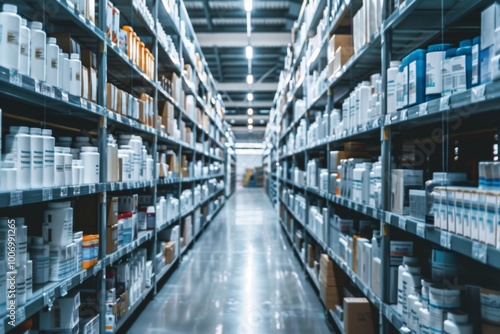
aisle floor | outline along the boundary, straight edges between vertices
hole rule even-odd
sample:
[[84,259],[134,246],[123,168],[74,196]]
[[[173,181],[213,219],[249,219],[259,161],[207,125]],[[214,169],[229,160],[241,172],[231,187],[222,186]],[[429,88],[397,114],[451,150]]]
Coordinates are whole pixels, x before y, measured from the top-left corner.
[[128,332],[132,334],[187,333],[233,333],[238,334],[295,333],[320,334],[331,333],[326,321],[324,309],[301,268],[277,221],[277,216],[269,201],[268,197],[262,189],[245,189],[241,188],[228,200],[225,206],[189,252],[182,260],[177,270],[141,314]]

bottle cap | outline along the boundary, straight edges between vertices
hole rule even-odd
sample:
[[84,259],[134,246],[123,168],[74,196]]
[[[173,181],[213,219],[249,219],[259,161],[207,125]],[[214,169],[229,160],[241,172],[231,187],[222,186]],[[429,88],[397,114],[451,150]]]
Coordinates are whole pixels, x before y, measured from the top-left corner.
[[38,30],[42,30],[43,26],[41,22],[36,21],[32,21],[30,25],[31,29]]
[[43,129],[42,131],[42,135],[45,136],[51,136],[52,134],[52,130],[50,129]]
[[16,15],[17,11],[17,6],[15,5],[8,4],[4,4],[3,7],[2,6],[4,12],[15,13]]
[[41,135],[42,131],[41,128],[30,128],[30,134],[33,135]]
[[72,60],[80,60],[80,55],[77,53],[71,53],[70,58]]
[[47,43],[48,44],[57,44],[57,39],[53,37],[49,37],[51,38],[48,38]]

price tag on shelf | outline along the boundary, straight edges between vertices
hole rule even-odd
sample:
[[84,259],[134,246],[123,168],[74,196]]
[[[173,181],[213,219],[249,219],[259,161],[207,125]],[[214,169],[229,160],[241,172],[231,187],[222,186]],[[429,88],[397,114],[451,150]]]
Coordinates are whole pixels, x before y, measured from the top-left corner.
[[420,104],[419,107],[419,116],[427,115],[428,111],[428,106],[427,102]]
[[487,249],[488,249],[487,245],[476,242],[473,242],[472,247],[472,258],[478,261],[483,263],[487,263]]
[[116,183],[110,183],[110,189],[112,192],[115,191],[116,187]]
[[443,231],[441,231],[440,240],[440,245],[445,248],[450,249],[451,249],[451,234],[447,232]]
[[81,96],[80,100],[80,104],[81,108],[86,109],[87,109],[88,105],[87,107],[87,101],[83,98]]
[[67,281],[63,282],[60,286],[60,295],[63,297],[67,295],[68,286],[67,285]]
[[425,223],[417,223],[416,232],[417,236],[421,237],[422,238],[426,238],[426,234],[425,227],[426,229]]
[[44,188],[42,191],[42,201],[49,201],[53,199],[53,189],[51,188]]
[[55,96],[54,88],[52,86],[45,83],[41,83],[41,94],[47,97],[49,97],[54,98]]
[[472,103],[477,102],[484,101],[486,97],[485,96],[485,86],[484,84],[473,88],[472,91],[471,97],[471,101]]
[[16,325],[18,325],[24,322],[26,319],[25,307],[23,306],[18,306],[16,312]]
[[388,113],[388,115],[385,115],[385,121],[384,123],[386,126],[391,124],[391,117]]
[[61,91],[61,100],[67,102],[69,102],[69,97],[67,92]]
[[11,69],[9,72],[9,82],[14,85],[22,87],[22,75],[20,74],[16,71]]
[[83,283],[87,276],[87,270],[83,270],[80,274],[80,284]]
[[81,189],[79,185],[75,186],[73,186],[73,195],[76,196],[80,195],[81,193]]
[[408,116],[407,113],[407,109],[404,109],[400,111],[400,118],[402,121],[407,120]]
[[440,111],[444,111],[450,109],[450,95],[445,96],[441,97],[440,102]]
[[96,192],[96,185],[94,184],[90,184],[89,187],[89,194],[92,194]]
[[68,187],[64,186],[66,187],[61,187],[60,193],[60,197],[67,197],[68,195]]
[[95,113],[96,111],[97,113],[97,105],[94,103],[90,103],[91,111]]
[[116,118],[116,119],[118,122],[122,122],[122,118],[121,114],[115,114]]
[[120,191],[123,190],[123,182],[119,182],[121,183],[118,183],[118,188]]
[[94,276],[100,271],[101,267],[100,262],[98,262],[93,268],[93,274]]
[[407,222],[405,218],[400,216],[398,220],[398,225],[400,229],[405,230],[406,230],[406,228]]
[[14,191],[10,193],[10,206],[15,206],[22,205],[23,203],[23,192],[21,191]]

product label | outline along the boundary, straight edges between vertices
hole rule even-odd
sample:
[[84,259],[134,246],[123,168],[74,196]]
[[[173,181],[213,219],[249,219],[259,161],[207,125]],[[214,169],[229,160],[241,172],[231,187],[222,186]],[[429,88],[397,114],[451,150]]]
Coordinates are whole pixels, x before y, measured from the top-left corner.
[[450,59],[445,59],[443,62],[443,81],[442,94],[445,95],[449,95],[451,94],[454,87],[453,85],[452,70],[452,60]]
[[403,70],[402,82],[403,86],[403,96],[402,94],[403,103],[402,108],[406,107],[408,104],[408,67],[405,67]]
[[21,43],[20,50],[22,51],[20,52],[21,56],[23,56],[28,57],[29,55],[28,50],[29,52],[29,47],[27,43]]
[[465,91],[467,89],[466,72],[466,56],[457,56],[452,59],[452,78],[453,93]]
[[13,45],[17,46],[19,43],[19,39],[18,32],[12,31],[7,31],[7,43]]
[[495,294],[482,291],[480,296],[481,304],[481,314],[484,319],[498,324],[500,317],[500,294]]
[[426,71],[426,94],[441,94],[442,88],[442,68],[441,68],[444,55],[444,52],[435,52],[427,54]]
[[76,72],[75,75],[75,79],[76,81],[80,81],[81,79],[81,73],[80,72]]
[[52,58],[50,62],[52,70],[53,69],[57,69],[58,67],[58,58]]
[[35,58],[38,60],[44,60],[45,58],[44,52],[43,48],[35,48]]
[[472,68],[471,85],[475,85],[479,84],[479,45],[477,44],[472,47]]

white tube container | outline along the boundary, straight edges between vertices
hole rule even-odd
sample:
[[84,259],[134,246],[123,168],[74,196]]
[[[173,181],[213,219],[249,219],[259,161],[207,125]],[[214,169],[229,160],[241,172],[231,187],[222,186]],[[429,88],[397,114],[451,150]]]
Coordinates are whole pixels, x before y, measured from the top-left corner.
[[7,152],[12,153],[17,171],[17,190],[23,190],[30,189],[31,185],[31,138],[29,134],[29,127],[10,127],[10,134],[7,136],[6,141]]
[[54,150],[55,146],[55,139],[52,135],[52,130],[48,129],[42,129],[43,145],[43,187],[53,187],[54,185],[55,166],[54,162],[55,158],[54,154],[55,154]]
[[448,334],[473,334],[473,327],[469,320],[468,314],[463,312],[454,311],[447,313],[447,320],[444,321],[444,332]]
[[121,161],[120,182],[127,182],[131,180],[131,167],[130,150],[128,149],[119,149],[118,152],[118,157]]
[[408,319],[408,323],[407,325],[409,329],[410,329],[412,333],[418,333],[419,331],[419,311],[422,306],[421,300],[417,290],[415,288],[414,290],[408,297],[408,308],[409,312]]
[[390,114],[397,110],[397,103],[396,86],[397,76],[399,72],[399,68],[401,65],[401,61],[391,61],[389,69],[387,71],[387,113]]
[[359,101],[358,118],[357,116],[358,122],[358,126],[363,130],[365,129],[367,122],[367,114],[369,107],[370,100],[372,93],[372,87],[369,81],[363,81],[360,86],[359,91]]
[[66,147],[64,147],[62,151],[64,158],[64,169],[65,185],[68,186],[73,185],[72,180],[72,158],[73,158],[70,152],[70,148]]
[[54,87],[59,87],[59,49],[56,38],[51,37],[47,39],[46,54],[46,82]]
[[20,38],[20,52],[19,69],[19,73],[29,76],[30,74],[30,30],[27,26],[27,20],[22,19],[21,23]]
[[42,130],[39,128],[30,128],[31,146],[31,189],[38,189],[43,187],[44,160],[44,139],[42,136]]
[[17,183],[17,170],[11,154],[5,155],[11,158],[6,158],[1,162],[0,175],[0,192],[4,192],[13,191],[17,189],[16,185]]
[[76,96],[81,96],[81,69],[82,67],[79,54],[75,53],[70,54],[69,69],[69,93]]
[[419,324],[420,334],[432,334],[430,327],[431,323],[431,317],[429,309],[427,307],[423,307],[419,309]]
[[20,54],[20,40],[21,18],[17,13],[17,6],[4,3],[2,12],[0,12],[0,54],[2,55],[0,58],[0,66],[2,66],[10,69],[19,70]]
[[100,169],[100,162],[99,160],[100,156],[97,147],[92,147],[88,146],[86,147],[82,147],[80,156],[84,169],[83,184],[92,184],[99,183]]
[[31,24],[31,34],[30,38],[31,42],[30,51],[31,53],[30,70],[31,77],[37,80],[42,81],[46,81],[46,33],[42,29],[42,22],[33,21]]
[[63,151],[63,147],[57,147],[56,145],[55,150],[55,171],[54,182],[54,186],[59,187],[61,187],[65,185],[64,156]]

